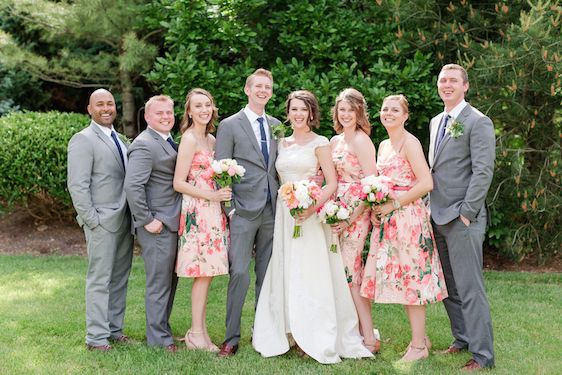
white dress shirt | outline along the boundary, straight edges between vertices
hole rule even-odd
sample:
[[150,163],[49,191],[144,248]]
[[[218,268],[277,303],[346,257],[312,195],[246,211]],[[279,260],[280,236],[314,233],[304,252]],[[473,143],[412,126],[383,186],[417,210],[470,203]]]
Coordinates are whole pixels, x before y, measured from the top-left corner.
[[259,123],[257,120],[260,116],[264,119],[263,123],[267,141],[266,146],[269,153],[269,147],[270,139],[269,128],[267,120],[265,113],[261,116],[257,114],[250,109],[247,104],[243,111],[247,117],[251,125],[255,135],[258,145],[261,145],[261,135]]
[[126,167],[128,162],[127,155],[127,149],[125,145],[121,139],[120,139],[119,135],[112,125],[111,128],[106,127],[98,124],[94,121],[92,120],[93,123],[105,134],[106,134],[111,141],[112,144],[114,144],[113,138],[111,136],[112,131],[115,131],[123,156],[125,167]]
[[[457,118],[468,103],[463,99],[460,103],[455,106],[448,114],[450,116],[453,121],[448,122],[448,124],[451,124]],[[448,113],[444,111],[444,117]]]

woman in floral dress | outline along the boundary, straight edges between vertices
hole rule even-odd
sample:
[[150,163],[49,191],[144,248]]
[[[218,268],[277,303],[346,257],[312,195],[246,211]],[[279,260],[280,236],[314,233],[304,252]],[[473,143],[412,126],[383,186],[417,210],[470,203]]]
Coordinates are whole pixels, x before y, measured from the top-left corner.
[[380,143],[378,156],[377,169],[379,174],[391,178],[394,199],[372,209],[378,218],[371,234],[371,245],[365,268],[365,273],[360,294],[379,303],[395,303],[404,305],[412,331],[412,339],[402,360],[413,361],[428,358],[430,341],[425,335],[425,304],[442,301],[447,295],[443,274],[430,223],[429,214],[421,198],[433,188],[432,178],[424,156],[420,142],[403,127],[408,117],[408,103],[404,95],[394,95],[384,99],[379,118],[389,134],[389,139]]
[[362,188],[360,181],[365,176],[376,174],[376,150],[369,136],[372,127],[369,122],[366,102],[362,94],[353,88],[348,88],[340,93],[332,110],[334,128],[337,134],[331,140],[332,159],[336,168],[338,179],[336,198],[346,204],[351,212],[350,220],[333,225],[333,230],[339,234],[342,256],[348,283],[358,315],[360,324],[360,331],[364,339],[364,345],[373,353],[378,352],[380,345],[378,333],[373,331],[371,312],[371,301],[362,297],[359,292],[363,275],[363,267],[362,254],[366,238],[370,230],[370,210],[366,208],[361,198]]
[[226,219],[219,202],[231,200],[231,191],[229,187],[217,190],[212,177],[211,163],[214,155],[215,138],[209,133],[215,129],[214,124],[218,116],[213,97],[205,90],[196,88],[190,91],[186,97],[185,110],[180,129],[182,136],[179,148],[174,179],[174,189],[183,194],[180,222],[178,251],[175,271],[179,277],[194,278],[191,296],[192,318],[192,326],[185,336],[185,342],[188,348],[218,351],[218,347],[212,343],[206,328],[206,306],[209,287],[214,276],[228,274],[228,233],[226,225]]

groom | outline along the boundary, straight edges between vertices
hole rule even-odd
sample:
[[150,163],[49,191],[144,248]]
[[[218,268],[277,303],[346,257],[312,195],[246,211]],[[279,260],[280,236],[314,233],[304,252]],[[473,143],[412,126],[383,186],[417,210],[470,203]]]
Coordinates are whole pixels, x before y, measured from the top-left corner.
[[493,336],[489,305],[485,290],[482,272],[483,260],[482,248],[487,220],[485,199],[492,180],[495,155],[495,136],[492,121],[464,100],[469,85],[467,71],[456,63],[443,66],[437,84],[439,94],[445,106],[445,111],[432,119],[430,125],[430,139],[429,160],[432,172],[434,187],[430,195],[431,216],[436,242],[444,272],[449,296],[443,301],[450,320],[454,343],[443,353],[452,354],[468,349],[473,355],[462,369],[470,371],[494,366]]
[[226,336],[218,354],[221,358],[234,355],[238,348],[242,310],[250,281],[249,268],[253,250],[255,250],[255,269],[256,277],[255,296],[257,301],[270,258],[272,249],[274,222],[274,215],[278,186],[275,164],[277,152],[277,142],[272,138],[271,126],[279,124],[279,120],[265,114],[265,107],[272,95],[273,81],[271,72],[264,69],[258,69],[246,79],[244,91],[248,98],[248,103],[245,108],[221,122],[217,131],[215,159],[233,158],[245,168],[246,172],[241,182],[232,186],[233,200],[233,208],[227,209],[230,220],[230,231],[229,268],[230,276],[227,299]]

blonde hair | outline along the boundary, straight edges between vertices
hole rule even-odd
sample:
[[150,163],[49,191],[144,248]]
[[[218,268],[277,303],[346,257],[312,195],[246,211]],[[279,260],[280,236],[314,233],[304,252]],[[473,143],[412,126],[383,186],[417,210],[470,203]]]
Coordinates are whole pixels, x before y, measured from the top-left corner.
[[333,127],[337,134],[339,134],[343,131],[343,127],[338,118],[338,105],[343,101],[347,101],[356,115],[356,127],[364,132],[369,136],[371,132],[371,125],[368,119],[368,109],[366,101],[363,95],[357,90],[353,88],[347,88],[340,93],[337,97],[334,106],[331,110],[333,121]]
[[409,104],[406,97],[402,94],[397,94],[399,95],[390,95],[384,98],[382,102],[384,105],[384,102],[391,100],[397,100],[404,111],[405,113],[409,113]]
[[316,129],[320,127],[320,116],[319,105],[317,99],[313,93],[309,91],[305,90],[299,90],[290,93],[287,98],[285,105],[285,112],[288,117],[291,100],[295,99],[302,100],[305,104],[309,112],[308,123],[308,127],[311,129]]
[[269,78],[273,86],[273,77],[271,72],[265,69],[261,68],[259,68],[250,75],[248,76],[246,80],[245,87],[247,87],[251,86],[253,79],[257,76],[261,76]]
[[206,135],[215,131],[215,123],[218,118],[218,109],[215,104],[214,98],[207,90],[200,88],[195,88],[190,90],[186,96],[185,104],[184,109],[184,113],[182,119],[180,123],[180,133],[182,134],[188,129],[193,126],[193,119],[189,115],[189,110],[191,103],[192,97],[199,94],[208,97],[211,102],[212,108],[212,113],[211,118],[207,124],[205,132]]
[[466,69],[461,66],[457,64],[451,63],[452,64],[447,64],[442,67],[441,71],[448,70],[457,70],[461,72],[461,76],[463,80],[463,83],[468,83],[468,75]]
[[173,106],[174,104],[173,99],[170,97],[166,95],[155,95],[157,96],[153,96],[146,102],[144,107],[145,113],[147,113],[152,105],[156,102],[170,102]]

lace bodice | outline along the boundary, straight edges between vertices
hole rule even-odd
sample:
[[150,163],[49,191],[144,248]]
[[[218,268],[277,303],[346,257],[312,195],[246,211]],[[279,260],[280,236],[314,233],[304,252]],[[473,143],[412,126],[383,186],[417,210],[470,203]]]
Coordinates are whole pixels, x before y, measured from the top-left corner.
[[316,147],[329,145],[328,139],[323,136],[318,136],[308,143],[303,145],[293,144],[286,147],[284,139],[279,143],[279,153],[276,160],[276,168],[282,184],[291,181],[297,181],[310,178],[316,175],[319,166],[315,151]]

